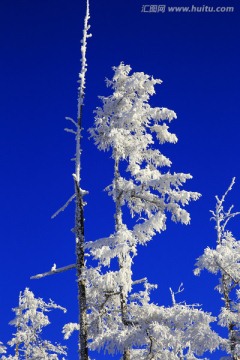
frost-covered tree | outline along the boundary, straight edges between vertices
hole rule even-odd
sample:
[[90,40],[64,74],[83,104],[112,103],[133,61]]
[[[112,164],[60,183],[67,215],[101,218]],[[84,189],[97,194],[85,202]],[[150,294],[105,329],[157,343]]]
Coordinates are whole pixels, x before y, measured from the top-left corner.
[[228,331],[228,340],[224,341],[223,344],[230,357],[225,358],[236,360],[240,359],[240,241],[235,238],[231,232],[227,230],[227,225],[229,220],[240,214],[240,212],[233,212],[233,205],[226,211],[224,208],[224,203],[225,199],[235,182],[235,178],[233,178],[232,182],[224,195],[220,198],[216,196],[216,206],[215,211],[211,211],[212,215],[212,221],[214,219],[217,238],[215,249],[206,248],[203,255],[198,258],[196,265],[195,274],[197,275],[204,269],[205,269],[214,274],[219,274],[219,283],[216,288],[222,296],[222,300],[224,301],[224,305],[221,309],[219,315],[219,323],[222,327],[226,327]]
[[[146,244],[156,234],[166,229],[167,212],[173,221],[188,224],[190,220],[190,214],[183,208],[192,200],[197,200],[201,194],[180,189],[187,180],[192,178],[191,174],[177,173],[172,173],[168,170],[172,163],[159,149],[158,143],[177,143],[177,136],[169,132],[167,123],[172,121],[176,116],[175,112],[166,108],[151,107],[149,103],[150,96],[155,95],[155,85],[162,82],[141,72],[137,72],[130,75],[131,67],[122,63],[118,67],[114,67],[114,75],[112,80],[107,80],[107,85],[113,89],[113,94],[107,97],[101,97],[103,104],[102,108],[97,108],[94,127],[90,130],[91,134],[100,150],[110,150],[114,163],[114,178],[112,183],[107,189],[116,204],[115,221],[115,234],[129,238],[125,243],[125,252],[135,254],[137,244]],[[139,221],[129,232],[123,222],[123,213],[122,209],[124,205],[128,206],[132,217],[137,216]],[[116,238],[111,240],[112,244],[120,248],[113,252],[114,257],[124,251],[121,240]],[[125,171],[120,171],[120,164],[125,165]],[[126,259],[119,258],[119,263],[126,263]]]
[[18,307],[14,308],[15,318],[9,323],[16,327],[16,332],[13,337],[7,344],[15,348],[15,355],[3,356],[0,358],[3,360],[7,359],[22,360],[30,359],[35,360],[55,360],[59,359],[59,355],[66,355],[66,347],[57,344],[53,344],[48,340],[41,339],[41,333],[43,328],[50,324],[48,316],[46,313],[54,309],[59,309],[66,312],[66,309],[60,306],[55,304],[52,300],[48,303],[44,302],[41,298],[35,298],[34,294],[27,287],[24,292],[20,294]]
[[76,249],[76,270],[78,289],[79,319],[79,325],[80,329],[79,334],[79,355],[81,360],[89,360],[88,353],[88,338],[87,315],[86,292],[86,285],[84,276],[85,266],[85,252],[84,245],[85,241],[84,220],[84,205],[83,196],[85,192],[81,188],[81,155],[82,113],[84,103],[87,63],[86,58],[87,38],[91,36],[88,32],[90,26],[88,23],[90,17],[89,12],[89,1],[87,0],[86,5],[86,14],[84,22],[84,26],[81,50],[82,57],[81,58],[81,71],[79,75],[78,104],[77,121],[70,119],[75,126],[76,143],[75,166],[75,172],[73,175],[74,181],[76,205],[75,208],[75,228],[74,226]]
[[[113,89],[113,94],[107,97],[100,97],[104,106],[97,108],[94,127],[89,130],[99,150],[110,150],[114,163],[114,178],[112,183],[107,189],[115,203],[115,231],[109,237],[86,243],[86,247],[98,262],[98,267],[87,270],[89,316],[91,345],[92,349],[104,349],[113,354],[117,351],[123,352],[123,359],[195,359],[194,354],[201,354],[208,349],[213,350],[218,344],[218,336],[210,330],[209,323],[214,319],[202,311],[183,304],[165,308],[151,303],[149,294],[152,287],[146,279],[132,280],[132,262],[137,253],[137,246],[145,244],[156,234],[166,229],[167,214],[169,213],[173,221],[188,224],[191,217],[184,207],[192,200],[197,200],[200,195],[195,192],[186,191],[180,188],[192,176],[188,174],[170,172],[171,161],[161,152],[158,145],[167,142],[174,143],[178,140],[175,134],[170,133],[167,123],[176,118],[175,112],[166,108],[151,107],[148,100],[155,92],[155,85],[162,82],[141,72],[131,73],[131,67],[122,63],[117,67],[113,67],[114,75],[112,80],[107,80],[107,85]],[[137,219],[136,224],[129,230],[123,216],[127,205],[131,215]],[[144,282],[145,290],[134,294],[133,286]],[[111,262],[115,257],[118,261],[119,270],[111,271]],[[195,342],[197,332],[200,340]],[[210,337],[212,342],[205,340]]]

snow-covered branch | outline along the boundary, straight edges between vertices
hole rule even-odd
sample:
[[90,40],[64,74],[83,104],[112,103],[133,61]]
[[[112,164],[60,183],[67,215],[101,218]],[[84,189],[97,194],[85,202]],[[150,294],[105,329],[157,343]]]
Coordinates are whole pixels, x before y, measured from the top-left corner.
[[55,218],[59,213],[64,211],[72,201],[73,200],[74,200],[76,196],[77,195],[73,194],[62,207],[57,210],[51,217],[51,219]]
[[76,268],[76,264],[73,264],[59,268],[55,268],[55,266],[52,267],[50,271],[43,273],[38,274],[31,277],[30,279],[39,279],[47,276],[54,275],[60,273]]

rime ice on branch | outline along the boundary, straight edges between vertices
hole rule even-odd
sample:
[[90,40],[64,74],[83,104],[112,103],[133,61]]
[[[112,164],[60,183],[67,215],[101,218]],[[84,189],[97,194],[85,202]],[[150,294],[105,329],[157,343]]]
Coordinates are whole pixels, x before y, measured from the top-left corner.
[[233,178],[232,182],[224,195],[220,198],[216,196],[216,206],[215,211],[211,211],[212,215],[211,219],[215,222],[215,226],[217,238],[215,249],[206,248],[203,255],[197,259],[195,274],[199,275],[202,270],[205,269],[214,274],[219,274],[219,283],[216,288],[222,296],[224,302],[224,306],[221,309],[218,317],[220,325],[228,329],[228,340],[224,341],[223,344],[227,352],[231,357],[223,358],[237,360],[240,358],[240,277],[240,241],[235,239],[232,233],[226,229],[229,220],[240,214],[240,212],[233,212],[233,205],[226,211],[224,208],[225,199],[235,182],[235,178]]

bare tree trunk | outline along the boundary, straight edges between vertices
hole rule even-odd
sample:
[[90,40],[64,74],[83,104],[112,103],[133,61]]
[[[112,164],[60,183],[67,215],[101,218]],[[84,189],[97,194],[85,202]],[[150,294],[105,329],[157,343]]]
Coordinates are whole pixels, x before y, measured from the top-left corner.
[[[84,228],[84,205],[83,198],[84,192],[81,188],[81,151],[82,113],[84,102],[87,65],[86,55],[87,45],[87,38],[92,36],[88,32],[90,27],[88,21],[90,17],[89,12],[89,0],[86,0],[86,14],[84,20],[83,36],[81,42],[81,70],[79,75],[78,102],[77,123],[71,118],[65,118],[71,121],[76,127],[76,131],[69,129],[64,129],[67,131],[75,134],[76,145],[75,164],[75,173],[73,174],[74,180],[75,194],[67,201],[65,205],[58,210],[52,217],[53,218],[58,215],[58,213],[64,210],[74,198],[76,199],[75,214],[75,227],[74,227],[76,247],[75,246],[76,264],[72,264],[58,269],[51,269],[50,271],[32,276],[31,279],[39,279],[46,276],[56,274],[76,267],[77,284],[78,290],[79,327],[79,337],[78,342],[79,360],[89,360],[88,352],[88,335],[87,312],[87,296],[86,291],[85,268],[86,270],[84,255],[85,255],[84,248],[85,239]],[[19,345],[16,343],[15,356],[19,358]]]
[[80,329],[79,334],[79,360],[88,360],[88,335],[87,312],[87,301],[85,275],[84,273],[85,269],[84,248],[85,239],[84,228],[84,212],[83,193],[80,186],[81,180],[81,143],[82,121],[82,112],[85,93],[85,79],[87,68],[86,54],[87,42],[87,38],[91,36],[88,32],[89,27],[88,23],[89,17],[89,0],[86,1],[86,15],[84,21],[83,37],[81,43],[82,43],[81,50],[82,57],[81,58],[81,70],[79,78],[78,109],[77,119],[76,144],[76,152],[75,169],[74,180],[76,200],[75,215],[75,229],[76,251],[76,270],[78,289],[79,319],[79,325]]
[[75,229],[76,241],[76,269],[78,289],[79,318],[80,331],[79,332],[79,343],[80,347],[79,352],[79,360],[88,360],[88,337],[87,314],[86,289],[85,279],[83,275],[85,267],[84,254],[84,224],[83,201],[81,193],[78,185],[75,180],[75,187],[77,195],[76,204],[75,223],[76,225]]

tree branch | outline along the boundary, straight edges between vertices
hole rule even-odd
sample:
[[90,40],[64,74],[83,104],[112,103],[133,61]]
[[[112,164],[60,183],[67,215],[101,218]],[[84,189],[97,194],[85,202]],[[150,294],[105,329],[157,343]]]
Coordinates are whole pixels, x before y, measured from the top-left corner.
[[147,278],[146,277],[138,280],[133,281],[132,284],[132,285],[136,285],[147,281]]
[[64,205],[55,212],[51,217],[51,219],[55,218],[59,213],[64,211],[76,196],[76,194],[75,194],[71,196]]
[[54,275],[60,273],[76,268],[76,264],[73,264],[63,267],[57,269],[51,270],[47,272],[35,275],[29,278],[32,279],[39,279],[47,276]]

